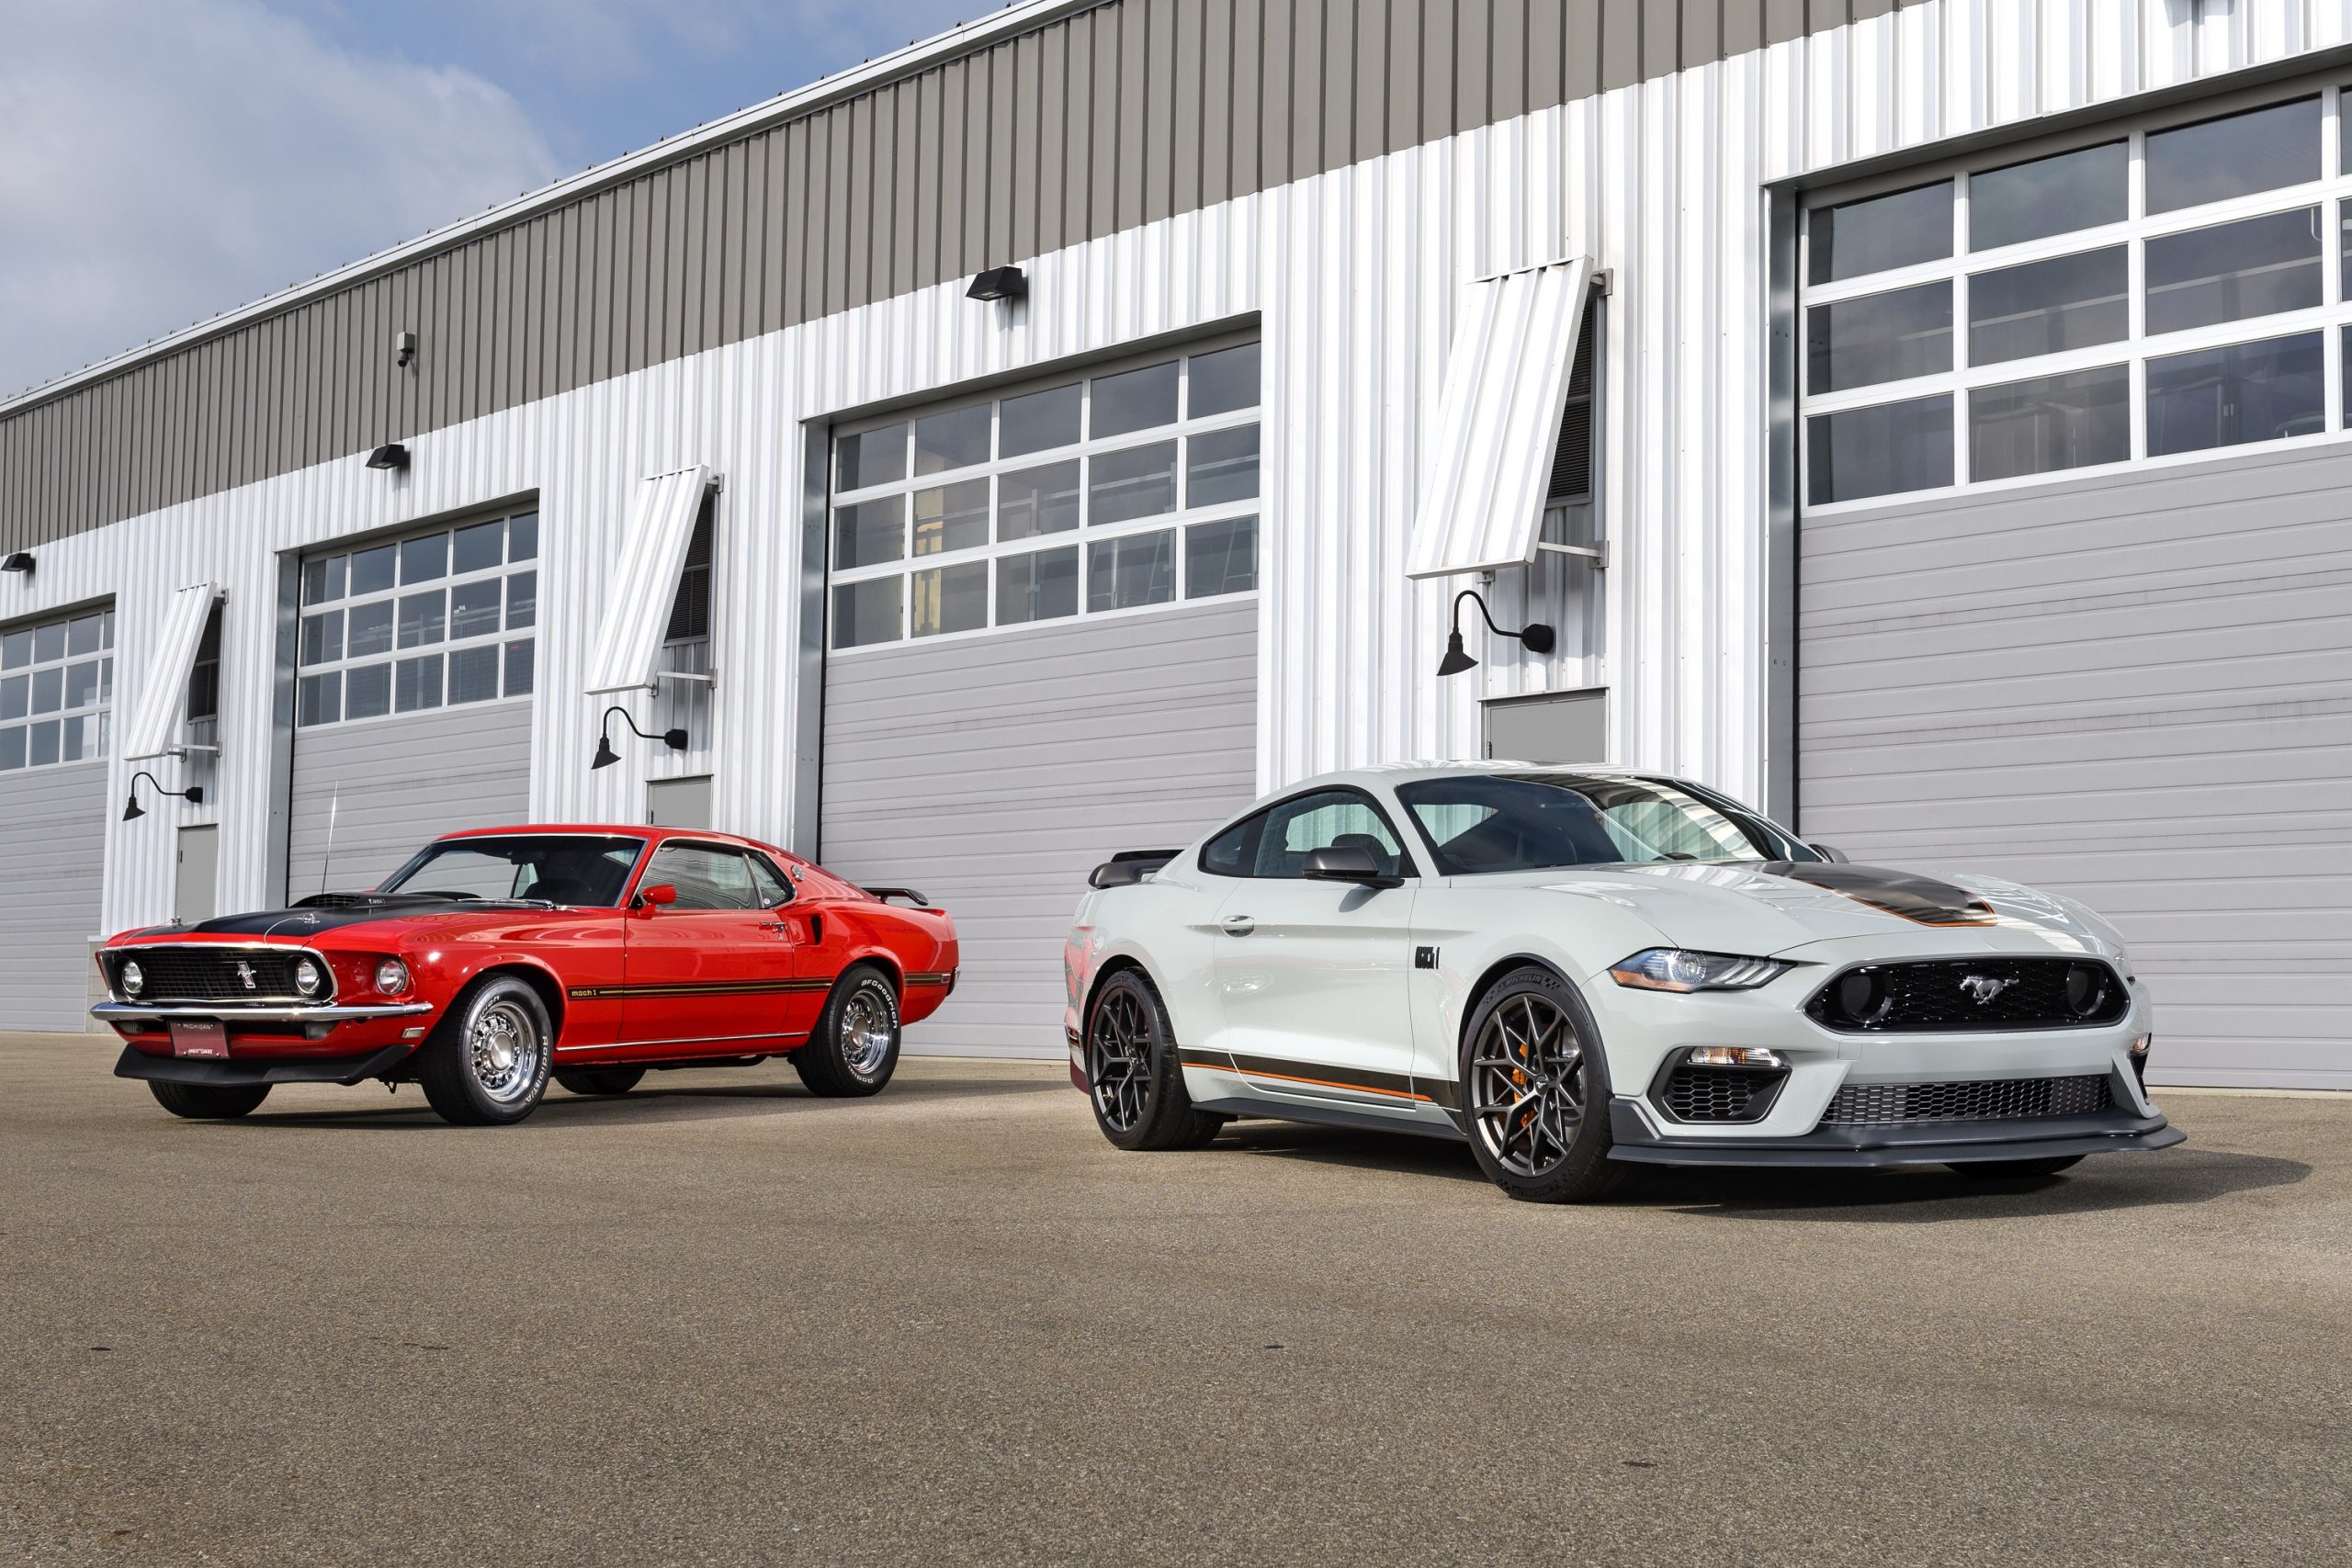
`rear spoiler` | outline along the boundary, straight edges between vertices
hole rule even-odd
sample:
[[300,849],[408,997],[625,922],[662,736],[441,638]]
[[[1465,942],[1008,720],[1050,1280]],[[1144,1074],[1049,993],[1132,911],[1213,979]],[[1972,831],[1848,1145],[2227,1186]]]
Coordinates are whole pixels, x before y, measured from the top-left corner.
[[1110,861],[1094,868],[1088,879],[1090,886],[1100,889],[1137,884],[1170,863],[1181,852],[1171,850],[1123,852],[1115,853]]
[[903,898],[914,905],[926,908],[931,907],[931,901],[922,893],[914,889],[902,887],[869,886],[862,889],[877,899],[887,902],[892,898]]

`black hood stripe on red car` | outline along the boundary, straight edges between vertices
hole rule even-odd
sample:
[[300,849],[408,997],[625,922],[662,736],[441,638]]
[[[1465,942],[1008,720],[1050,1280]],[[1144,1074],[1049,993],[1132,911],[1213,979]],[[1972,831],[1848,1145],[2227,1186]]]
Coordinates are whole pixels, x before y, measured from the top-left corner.
[[1997,914],[1983,899],[1957,886],[1921,874],[1880,867],[1839,863],[1796,863],[1778,861],[1765,863],[1760,868],[1765,874],[1806,883],[1827,889],[1884,912],[1924,925],[1950,927],[1988,926],[1997,923]]
[[[178,934],[299,937],[391,919],[457,910],[505,908],[504,904],[433,897],[390,896],[362,903],[310,906],[221,917],[186,926],[162,927],[142,934],[157,936]],[[514,908],[539,908],[535,905]]]

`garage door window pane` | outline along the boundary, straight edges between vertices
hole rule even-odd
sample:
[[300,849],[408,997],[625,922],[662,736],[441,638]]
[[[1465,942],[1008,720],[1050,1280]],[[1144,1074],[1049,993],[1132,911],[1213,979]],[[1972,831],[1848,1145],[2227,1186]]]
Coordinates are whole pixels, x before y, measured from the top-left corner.
[[1954,209],[1952,182],[1946,180],[1925,186],[1817,209],[1809,214],[1807,281],[1817,285],[1951,256]]
[[2149,134],[2145,152],[2145,209],[2154,214],[2317,179],[2320,175],[2322,118],[2319,99],[2313,96]]
[[989,562],[978,561],[915,572],[912,584],[912,636],[921,637],[980,629],[988,625],[989,592]]
[[352,606],[348,613],[345,657],[356,658],[390,651],[393,641],[393,604],[387,600]]
[[335,661],[344,657],[344,612],[337,610],[301,617],[300,642],[300,663],[307,666]]
[[1073,530],[1080,526],[1080,463],[1076,459],[1007,473],[999,478],[997,539],[1006,542]]
[[36,766],[54,764],[61,760],[61,733],[59,721],[51,720],[32,725],[30,731],[30,764]]
[[399,660],[395,666],[394,692],[396,711],[403,713],[440,707],[443,700],[443,656],[435,654],[424,657]]
[[28,713],[29,681],[28,676],[18,675],[0,680],[0,720],[23,718]]
[[2121,220],[2128,217],[2128,142],[2118,141],[1972,175],[1970,183],[1968,220],[1971,249],[1981,251]]
[[492,579],[456,586],[450,592],[449,637],[456,640],[493,634],[501,630],[503,582]]
[[1950,370],[1951,364],[1951,286],[1948,280],[1810,308],[1807,312],[1808,391],[1816,394]]
[[1080,437],[1083,406],[1083,385],[1074,383],[1007,399],[1000,406],[1000,457],[1010,457],[1076,444]]
[[336,556],[308,560],[302,570],[301,597],[305,604],[324,604],[341,598],[345,590],[346,557]]
[[445,534],[435,534],[405,542],[400,546],[400,566],[401,581],[403,585],[437,580],[447,575],[449,536]]
[[1953,479],[1952,405],[1947,395],[1811,417],[1807,422],[1807,502],[1815,505],[1950,485]]
[[513,574],[506,580],[505,626],[509,631],[526,628],[535,625],[537,571],[524,571]]
[[2131,454],[2130,371],[2128,366],[2120,365],[1977,389],[1970,397],[1972,478],[1994,479],[2127,460]]
[[37,714],[54,713],[62,708],[62,671],[57,667],[36,671],[33,678],[32,711]]
[[854,491],[884,483],[897,482],[907,477],[908,426],[902,423],[841,438],[837,445],[836,487],[843,491]]
[[343,717],[346,719],[357,719],[381,716],[390,712],[392,667],[389,662],[351,669],[346,673]]
[[503,564],[503,547],[505,525],[503,521],[468,526],[456,531],[452,557],[452,571],[460,574],[492,569]]
[[494,700],[499,694],[501,649],[496,643],[457,650],[448,655],[448,702],[452,705]]
[[1097,612],[1173,602],[1174,594],[1173,530],[1095,542],[1089,548],[1088,610]]
[[915,491],[913,553],[918,557],[985,546],[989,538],[989,481],[984,478]]
[[1070,616],[1078,613],[1078,547],[1072,547],[1002,558],[997,563],[996,595],[996,621],[1001,626]]
[[404,595],[399,600],[398,623],[398,644],[404,649],[441,642],[446,635],[446,592],[435,591],[427,593]]
[[1250,344],[1190,357],[1187,418],[1195,420],[1253,406],[1259,405],[1260,345]]
[[903,555],[907,497],[895,495],[884,499],[836,508],[834,533],[834,567],[841,570],[899,559]]
[[2311,333],[2151,359],[2147,367],[2148,451],[2154,456],[2278,439],[2319,431],[2323,425],[2323,352],[2320,333]]
[[530,639],[508,642],[504,647],[504,694],[509,697],[529,694],[534,689],[535,643]]
[[866,581],[836,585],[833,599],[833,648],[846,649],[898,640],[901,635],[902,576],[893,576]]
[[1179,365],[1175,360],[1092,380],[1090,436],[1097,440],[1177,422],[1178,412]]
[[1089,519],[1098,525],[1163,514],[1176,510],[1176,443],[1171,440],[1089,458]]
[[387,545],[354,553],[350,559],[349,592],[354,594],[366,594],[386,591],[395,586],[397,561],[397,547]]
[[1253,591],[1256,585],[1257,518],[1248,517],[1192,525],[1185,531],[1185,597],[1199,598]]
[[2148,240],[2145,246],[2146,331],[2152,334],[2316,306],[2322,300],[2322,252],[2318,208],[2308,208]]
[[35,628],[35,660],[44,662],[63,659],[66,652],[66,627],[62,622],[53,622]]
[[334,722],[341,717],[341,672],[329,672],[300,677],[298,692],[298,718],[303,726]]
[[1189,437],[1186,449],[1187,468],[1185,506],[1200,507],[1253,499],[1259,495],[1259,426],[1254,423]]
[[537,513],[526,513],[508,520],[508,561],[514,562],[535,559],[537,552],[538,519]]
[[985,403],[923,418],[915,423],[915,474],[925,475],[986,463],[990,455],[992,405]]
[[96,660],[83,660],[67,666],[65,671],[63,707],[69,710],[86,708],[96,704],[99,694],[99,663]]
[[0,668],[20,669],[33,661],[34,637],[30,628],[9,633],[0,639]]
[[2127,247],[2118,246],[1973,275],[1969,282],[1970,363],[1984,365],[2122,340],[2128,332],[2129,263]]
[[28,732],[23,726],[0,730],[0,771],[14,771],[27,766]]

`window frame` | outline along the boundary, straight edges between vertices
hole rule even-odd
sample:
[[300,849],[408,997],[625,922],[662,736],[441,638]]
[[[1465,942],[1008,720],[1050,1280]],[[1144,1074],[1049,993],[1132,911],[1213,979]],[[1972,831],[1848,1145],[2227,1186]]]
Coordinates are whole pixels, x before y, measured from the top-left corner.
[[1421,875],[1411,849],[1411,840],[1396,829],[1393,817],[1375,795],[1359,785],[1323,784],[1302,788],[1255,807],[1225,823],[1204,838],[1194,858],[1195,868],[1203,874],[1233,881],[1265,881],[1295,882],[1314,880],[1301,876],[1264,876],[1253,872],[1237,874],[1216,871],[1207,864],[1208,849],[1226,835],[1246,825],[1254,825],[1258,833],[1251,839],[1250,860],[1254,864],[1266,823],[1273,813],[1298,801],[1319,795],[1337,794],[1352,795],[1369,807],[1397,845],[1397,875],[1408,881],[1418,881]]
[[[622,908],[633,907],[644,886],[661,886],[662,879],[653,874],[662,854],[673,848],[738,855],[745,859],[747,874],[757,899],[757,879],[751,876],[750,861],[753,858],[766,859],[747,846],[680,835],[656,840],[641,859],[635,884],[628,891]],[[748,906],[715,908],[671,906],[668,913],[687,916],[738,915],[765,911],[781,906],[757,901]],[[779,878],[789,889],[791,883],[779,873]],[[770,862],[770,871],[779,870]]]
[[[20,618],[0,626],[0,637],[22,634],[33,639],[27,663],[11,669],[0,669],[0,680],[22,679],[26,684],[25,714],[0,721],[0,729],[24,734],[25,760],[0,771],[0,777],[111,761],[118,739],[112,722],[117,705],[116,604],[108,598]],[[98,666],[96,701],[80,706],[65,706],[67,671],[75,665],[94,662]],[[63,754],[63,725],[74,718],[97,727],[94,750],[69,758]],[[34,729],[48,722],[58,726],[60,755],[48,762],[33,761]],[[54,671],[58,676],[60,706],[43,713],[33,708],[40,673]],[[98,648],[77,654],[72,650],[71,627],[74,623],[94,618],[99,622]],[[49,660],[39,653],[39,632],[51,626],[59,626],[63,651]]]

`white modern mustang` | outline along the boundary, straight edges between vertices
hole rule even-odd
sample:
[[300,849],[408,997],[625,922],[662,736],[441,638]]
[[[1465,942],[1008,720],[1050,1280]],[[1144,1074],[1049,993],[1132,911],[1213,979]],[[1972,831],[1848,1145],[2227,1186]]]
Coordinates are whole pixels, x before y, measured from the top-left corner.
[[1709,789],[1670,778],[1610,769],[1487,762],[1382,767],[1329,774],[1269,796],[1193,847],[1124,854],[1096,870],[1065,948],[1071,1073],[1109,1139],[1130,1150],[1200,1146],[1234,1117],[1276,1118],[1466,1138],[1480,1168],[1512,1197],[1552,1201],[1593,1199],[1633,1164],[1846,1167],[1940,1163],[1972,1174],[2042,1177],[2098,1151],[2158,1149],[2182,1141],[2143,1089],[2152,1007],[2115,929],[2075,901],[1982,874],[1916,873],[1855,865]]

